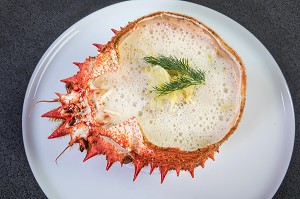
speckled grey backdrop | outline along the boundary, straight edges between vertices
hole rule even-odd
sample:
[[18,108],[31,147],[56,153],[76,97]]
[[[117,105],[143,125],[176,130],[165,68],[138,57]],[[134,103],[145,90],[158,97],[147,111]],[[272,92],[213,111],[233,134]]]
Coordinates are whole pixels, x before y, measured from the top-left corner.
[[[23,100],[27,86],[33,71],[39,60],[53,41],[69,27],[83,17],[106,6],[120,1],[114,0],[93,0],[87,1],[77,0],[53,0],[49,1],[19,0],[0,0],[0,113],[0,149],[0,198],[46,198],[35,179],[28,164],[23,145],[21,119]],[[300,198],[300,130],[299,126],[300,106],[300,41],[299,37],[300,29],[300,0],[294,0],[228,0],[224,1],[212,0],[193,0],[193,2],[209,7],[226,15],[241,24],[251,32],[263,43],[273,56],[279,65],[286,79],[290,89],[294,104],[296,119],[296,133],[294,150],[290,166],[282,184],[275,196],[276,199],[289,199]]]

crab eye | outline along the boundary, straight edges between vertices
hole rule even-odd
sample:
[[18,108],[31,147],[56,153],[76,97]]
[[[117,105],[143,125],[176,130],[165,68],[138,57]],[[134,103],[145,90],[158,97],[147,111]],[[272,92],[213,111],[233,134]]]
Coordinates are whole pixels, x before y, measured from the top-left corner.
[[124,157],[123,163],[126,164],[131,163],[133,160],[131,156],[129,155],[128,155]]

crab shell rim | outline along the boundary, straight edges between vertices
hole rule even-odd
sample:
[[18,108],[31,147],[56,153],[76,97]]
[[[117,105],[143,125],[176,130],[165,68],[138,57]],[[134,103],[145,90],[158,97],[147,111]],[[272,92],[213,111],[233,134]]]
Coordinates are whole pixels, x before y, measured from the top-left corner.
[[[236,118],[231,125],[231,127],[227,134],[219,141],[206,147],[191,151],[184,151],[177,148],[166,148],[157,146],[148,141],[142,132],[143,143],[146,148],[144,155],[149,157],[142,157],[133,150],[130,154],[130,158],[126,160],[127,156],[121,157],[124,159],[116,158],[111,154],[116,153],[111,149],[105,149],[105,150],[98,146],[97,151],[91,152],[91,148],[90,143],[86,144],[87,140],[79,139],[69,143],[69,147],[75,143],[79,143],[81,151],[87,150],[87,155],[84,161],[96,155],[102,154],[106,155],[107,163],[106,169],[108,170],[114,162],[119,161],[121,164],[129,162],[133,162],[135,169],[134,177],[133,180],[135,180],[141,169],[145,166],[150,165],[150,175],[155,168],[159,168],[161,175],[161,183],[163,182],[166,175],[169,170],[175,170],[178,176],[181,170],[188,170],[193,178],[194,176],[194,169],[199,166],[203,167],[207,159],[210,158],[214,161],[214,153],[219,151],[219,147],[235,132],[241,120],[244,110],[246,98],[246,78],[245,67],[241,59],[235,51],[214,31],[203,23],[192,17],[181,14],[170,12],[156,12],[149,15],[144,16],[132,22],[130,22],[123,28],[119,31],[112,29],[115,34],[112,38],[106,45],[94,44],[98,48],[99,54],[109,51],[112,49],[116,51],[118,61],[120,56],[118,49],[118,45],[127,34],[135,30],[139,22],[159,16],[167,15],[170,16],[183,18],[192,22],[208,30],[209,33],[218,41],[220,45],[234,57],[239,65],[239,69],[241,77],[239,113],[238,111]],[[64,117],[58,118],[54,110],[42,115],[42,117],[65,119]],[[52,133],[48,138],[50,139],[66,135],[69,133],[65,133],[54,137]],[[59,128],[63,129],[65,124],[71,121],[65,121]],[[61,80],[65,83],[72,80]],[[147,152],[147,147],[151,152],[152,153]],[[55,101],[59,101],[63,104],[60,100],[53,100]],[[76,65],[80,65],[79,63],[75,63]],[[60,93],[56,95],[60,97]]]

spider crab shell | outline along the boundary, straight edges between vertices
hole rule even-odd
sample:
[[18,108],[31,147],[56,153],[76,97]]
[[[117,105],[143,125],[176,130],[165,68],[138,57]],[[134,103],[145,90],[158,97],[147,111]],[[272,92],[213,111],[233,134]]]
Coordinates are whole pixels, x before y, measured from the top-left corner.
[[[178,176],[181,170],[188,171],[194,178],[194,169],[199,166],[204,167],[205,163],[208,158],[214,159],[214,153],[219,151],[220,145],[234,132],[237,127],[242,115],[245,103],[245,95],[246,77],[243,64],[236,52],[227,45],[215,32],[205,25],[191,17],[175,13],[167,12],[158,12],[140,18],[117,31],[112,29],[115,34],[106,45],[94,44],[98,49],[98,55],[95,57],[87,57],[83,63],[73,63],[79,67],[79,71],[74,76],[61,80],[66,86],[66,94],[62,94],[56,93],[58,98],[53,101],[60,102],[60,107],[43,114],[42,117],[61,119],[63,123],[47,138],[51,139],[69,135],[70,137],[69,147],[78,143],[80,152],[87,151],[84,161],[97,155],[105,155],[107,162],[107,171],[116,161],[122,164],[133,163],[135,170],[133,180],[135,180],[143,167],[150,166],[150,175],[156,167],[161,172],[161,184],[169,170],[175,170]],[[93,85],[93,81],[100,76],[109,73],[113,73],[120,68],[119,61],[120,55],[119,46],[127,36],[139,28],[140,23],[150,21],[154,18],[164,17],[166,16],[190,21],[205,30],[206,34],[210,35],[234,58],[240,74],[240,85],[238,110],[229,127],[230,127],[223,137],[218,141],[192,151],[186,151],[176,147],[160,147],[150,142],[145,136],[143,129],[138,120],[138,116],[134,116],[118,124],[110,125],[111,114],[105,111],[101,98],[106,91]]]

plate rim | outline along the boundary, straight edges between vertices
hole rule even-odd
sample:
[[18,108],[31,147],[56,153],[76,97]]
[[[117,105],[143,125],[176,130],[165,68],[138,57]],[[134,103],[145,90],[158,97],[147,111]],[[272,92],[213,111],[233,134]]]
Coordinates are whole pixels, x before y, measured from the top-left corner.
[[[34,82],[40,72],[42,68],[42,64],[56,48],[66,38],[71,35],[76,31],[76,27],[89,18],[95,16],[99,12],[110,7],[124,4],[126,6],[127,3],[136,3],[136,2],[144,4],[153,2],[153,0],[144,0],[142,3],[137,0],[132,1],[125,1],[116,3],[102,8],[93,12],[82,18],[72,25],[65,30],[60,36],[56,38],[53,42],[48,48],[40,59],[33,72],[30,78],[26,91],[23,104],[22,115],[22,130],[23,142],[27,159],[33,174],[40,187],[43,191],[46,196],[49,196],[49,194],[46,187],[43,187],[40,182],[41,180],[38,176],[34,170],[34,166],[32,161],[30,161],[30,156],[29,151],[27,147],[27,139],[25,134],[28,134],[27,129],[26,118],[28,113],[28,109],[29,101],[28,96]],[[272,67],[276,69],[276,74],[279,74],[281,79],[283,82],[284,91],[286,91],[284,102],[290,102],[284,106],[286,107],[288,105],[290,110],[289,111],[289,118],[292,118],[291,123],[291,128],[290,132],[292,135],[291,140],[292,144],[289,149],[290,153],[289,154],[288,161],[286,162],[287,166],[284,170],[282,174],[283,174],[281,181],[274,191],[273,197],[280,186],[287,172],[292,157],[295,139],[295,114],[294,109],[293,102],[289,88],[285,78],[279,66],[274,58],[263,44],[248,30],[236,21],[217,11],[199,4],[194,3],[185,1],[171,0],[165,0],[164,3],[167,2],[189,4],[193,4],[196,6],[200,6],[213,12],[216,12],[222,15],[228,19],[236,23],[250,34],[264,49],[274,61],[276,64]]]

